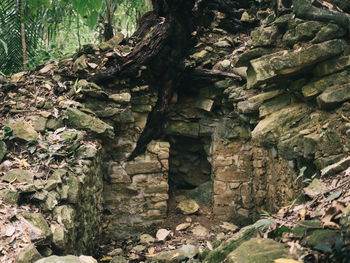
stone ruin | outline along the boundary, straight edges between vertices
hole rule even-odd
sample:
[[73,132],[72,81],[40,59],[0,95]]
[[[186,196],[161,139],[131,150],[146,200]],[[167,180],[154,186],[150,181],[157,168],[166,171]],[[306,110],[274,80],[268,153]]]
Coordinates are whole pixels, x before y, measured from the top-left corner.
[[[275,211],[298,196],[303,178],[308,178],[327,166],[347,156],[350,150],[349,139],[350,94],[349,83],[349,48],[345,30],[335,23],[299,19],[290,14],[277,17],[263,12],[259,14],[260,24],[249,36],[237,36],[220,27],[227,15],[217,12],[211,26],[201,33],[200,40],[185,62],[187,68],[196,69],[218,68],[222,71],[233,72],[247,78],[247,84],[229,77],[206,80],[190,78],[182,82],[179,91],[173,97],[170,112],[159,139],[148,144],[146,152],[129,162],[128,158],[146,124],[148,116],[156,102],[158,94],[151,86],[137,79],[113,79],[104,88],[81,79],[69,92],[50,101],[44,98],[53,93],[46,89],[33,103],[21,104],[31,91],[31,85],[19,89],[14,83],[2,83],[2,98],[6,98],[5,90],[15,89],[20,99],[10,107],[5,124],[13,129],[13,137],[27,142],[44,134],[49,147],[58,141],[66,144],[61,158],[70,158],[65,152],[74,152],[74,157],[67,166],[51,166],[49,174],[43,175],[34,167],[29,176],[22,178],[23,171],[9,167],[0,178],[4,183],[21,182],[12,190],[1,190],[0,194],[5,202],[15,205],[19,202],[35,204],[42,212],[20,213],[27,222],[45,230],[33,240],[41,240],[37,248],[43,255],[47,247],[52,247],[56,253],[89,253],[95,249],[97,244],[134,235],[161,222],[167,217],[170,189],[199,190],[199,195],[207,195],[206,203],[212,206],[214,217],[241,225],[253,222],[263,210]],[[50,69],[38,71],[37,75],[47,79],[49,70],[59,75],[63,65],[79,70],[81,58],[61,61],[59,65],[49,65]],[[85,58],[86,62],[101,51],[95,50]],[[31,79],[31,74],[25,73],[22,78]],[[2,152],[6,153],[6,145],[1,144]]]

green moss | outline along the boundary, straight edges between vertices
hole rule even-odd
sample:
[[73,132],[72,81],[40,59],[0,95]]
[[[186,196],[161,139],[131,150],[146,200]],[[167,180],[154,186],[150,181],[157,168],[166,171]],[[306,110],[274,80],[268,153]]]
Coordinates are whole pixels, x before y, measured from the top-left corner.
[[204,259],[204,262],[209,263],[214,263],[223,262],[226,256],[234,250],[243,243],[243,242],[248,240],[254,236],[257,232],[257,230],[253,228],[254,229],[246,229],[248,230],[238,232],[234,237],[224,242],[218,248],[214,250],[209,252],[208,256]]

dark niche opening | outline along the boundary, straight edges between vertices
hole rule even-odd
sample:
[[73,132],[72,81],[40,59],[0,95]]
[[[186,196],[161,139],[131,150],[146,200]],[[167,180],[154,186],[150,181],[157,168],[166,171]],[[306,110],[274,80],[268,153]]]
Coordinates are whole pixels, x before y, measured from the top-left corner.
[[205,183],[211,180],[211,165],[208,160],[206,150],[205,152],[205,147],[209,147],[209,145],[205,145],[204,139],[193,138],[180,136],[175,136],[170,138],[171,148],[170,146],[169,169],[169,184],[171,189],[182,189],[187,190],[196,188]]

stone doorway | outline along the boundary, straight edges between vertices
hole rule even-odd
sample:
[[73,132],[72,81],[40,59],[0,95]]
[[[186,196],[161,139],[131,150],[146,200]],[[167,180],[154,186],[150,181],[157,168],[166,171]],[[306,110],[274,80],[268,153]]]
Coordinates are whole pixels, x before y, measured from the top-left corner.
[[169,166],[169,185],[170,191],[169,210],[173,208],[173,203],[185,198],[191,198],[201,205],[208,206],[212,204],[213,200],[212,180],[211,175],[212,169],[209,156],[211,139],[206,137],[200,138],[194,138],[183,136],[171,136],[169,139],[170,143]]

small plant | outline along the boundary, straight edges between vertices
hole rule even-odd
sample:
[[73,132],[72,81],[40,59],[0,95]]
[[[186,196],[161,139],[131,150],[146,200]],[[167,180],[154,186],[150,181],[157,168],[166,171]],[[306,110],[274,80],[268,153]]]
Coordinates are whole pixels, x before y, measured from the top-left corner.
[[37,149],[38,140],[37,139],[33,139],[33,140],[28,141],[25,146],[26,146],[27,149],[30,154],[36,153],[35,152]]
[[4,134],[3,138],[6,140],[11,140],[15,137],[12,136],[12,132],[13,132],[12,128],[8,126],[4,126],[3,129],[3,134]]

